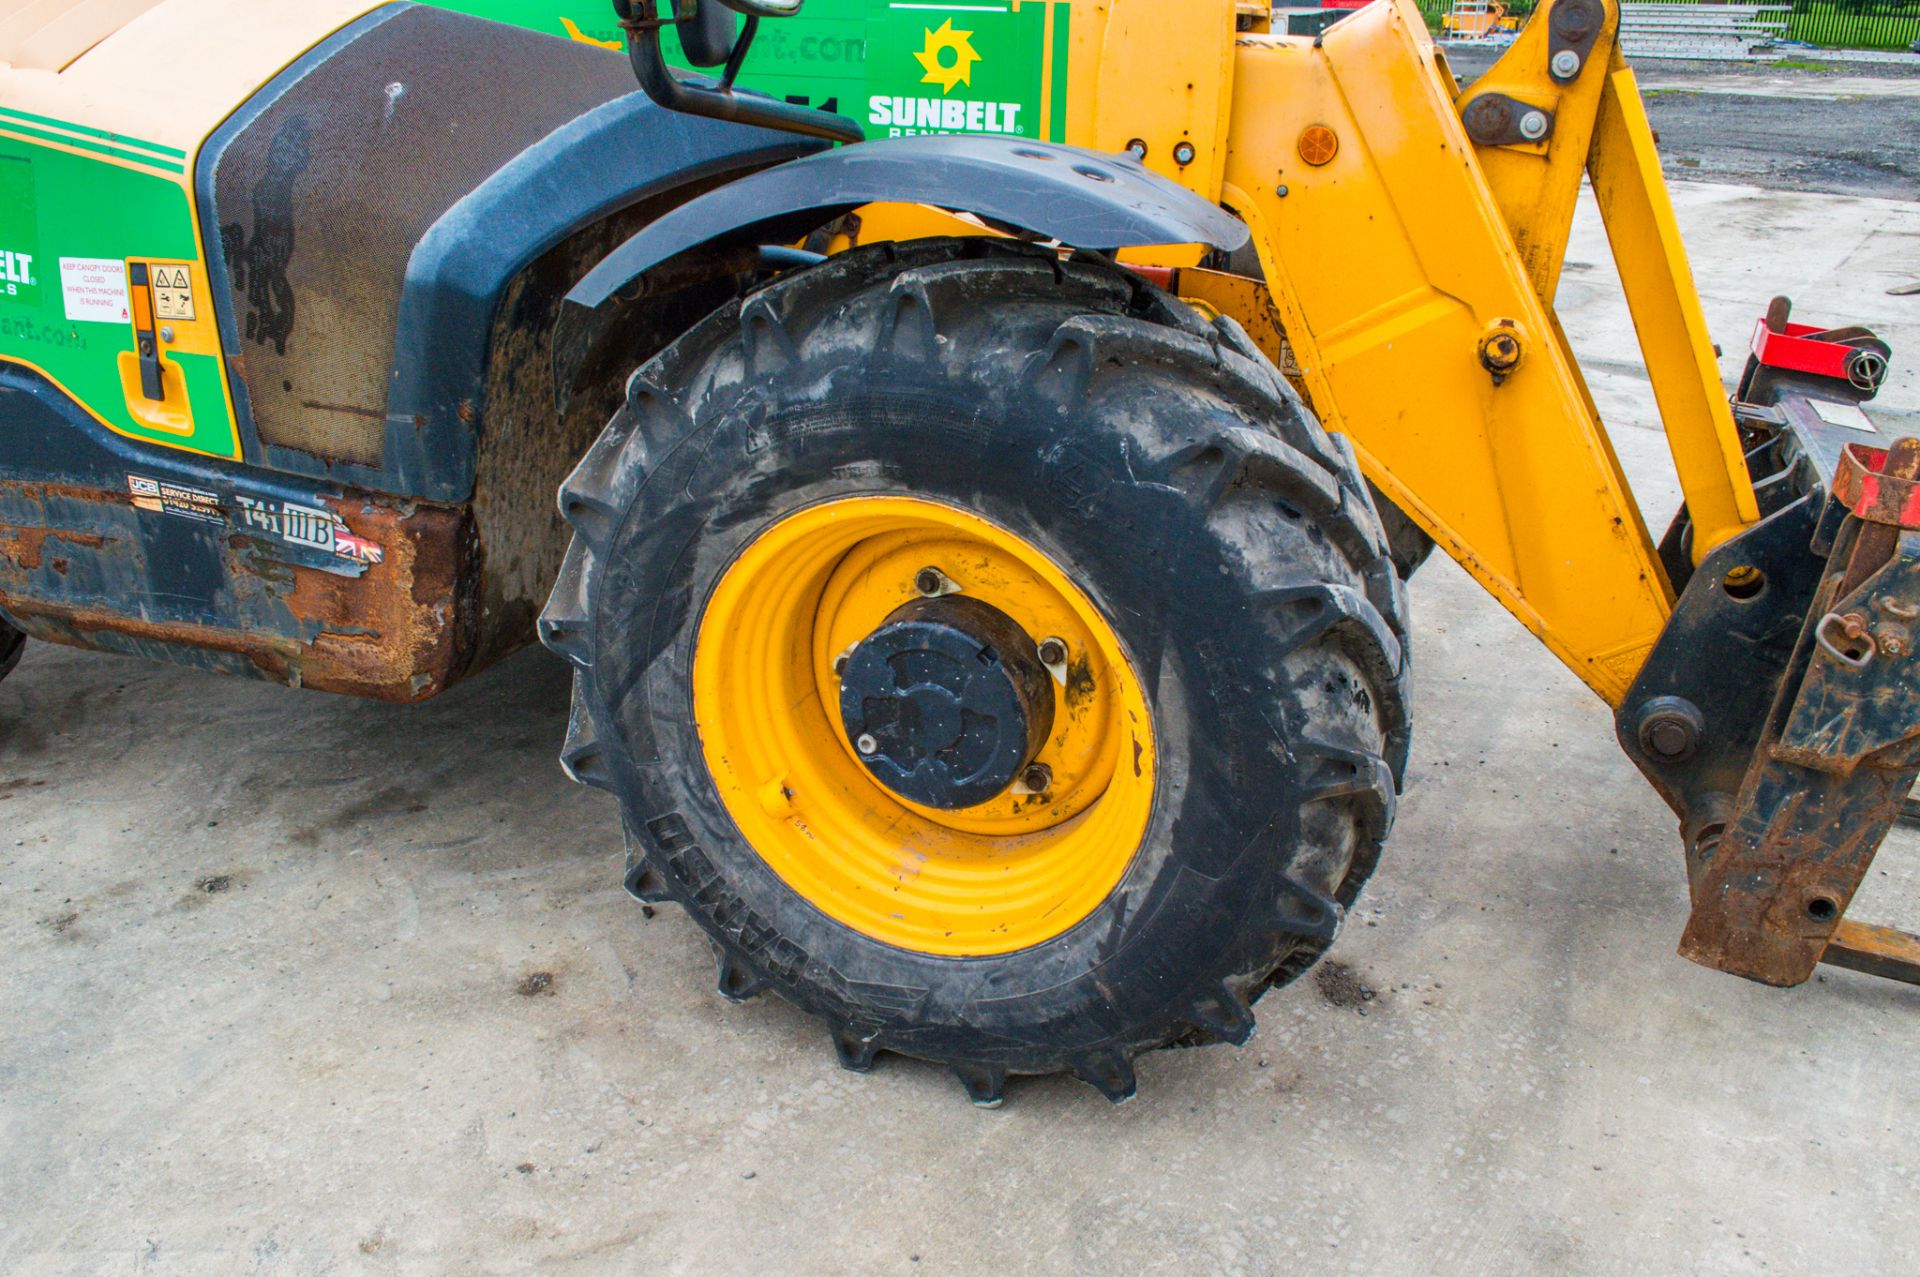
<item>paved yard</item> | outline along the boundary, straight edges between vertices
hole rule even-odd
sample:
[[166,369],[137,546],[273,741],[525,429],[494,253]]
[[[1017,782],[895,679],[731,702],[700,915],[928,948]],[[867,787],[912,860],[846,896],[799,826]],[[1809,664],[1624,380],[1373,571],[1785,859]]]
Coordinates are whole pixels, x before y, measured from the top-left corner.
[[[999,1112],[973,1110],[945,1072],[890,1057],[869,1077],[840,1072],[818,1027],[774,1000],[734,1007],[715,996],[706,942],[675,909],[648,918],[619,891],[616,819],[605,797],[567,784],[553,761],[567,709],[565,668],[533,651],[423,708],[387,708],[36,645],[0,694],[0,1274],[649,1273],[1911,1272],[1920,1247],[1919,991],[1839,971],[1785,993],[1707,972],[1673,955],[1686,902],[1673,819],[1615,747],[1609,713],[1453,566],[1442,562],[1415,582],[1419,700],[1410,786],[1389,855],[1324,973],[1266,997],[1249,1047],[1161,1053],[1141,1061],[1141,1096],[1117,1109],[1070,1079],[1020,1081]],[[1688,184],[1676,194],[1730,376],[1753,317],[1779,287],[1811,314],[1875,324],[1907,353],[1885,398],[1887,422],[1920,431],[1920,299],[1885,292],[1920,275],[1920,204]],[[1655,523],[1664,522],[1674,489],[1598,226],[1583,211],[1561,307]],[[1920,838],[1897,832],[1856,909],[1871,920],[1920,923]]]

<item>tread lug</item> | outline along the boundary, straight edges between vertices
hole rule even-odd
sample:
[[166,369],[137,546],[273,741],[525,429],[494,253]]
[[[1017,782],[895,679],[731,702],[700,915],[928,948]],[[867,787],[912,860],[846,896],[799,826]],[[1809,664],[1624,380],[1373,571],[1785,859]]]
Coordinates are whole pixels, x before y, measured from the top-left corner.
[[1251,1036],[1255,1026],[1253,1013],[1242,998],[1223,984],[1196,1000],[1188,1012],[1193,1022],[1217,1040],[1237,1046],[1244,1045]]
[[907,276],[895,281],[892,301],[884,316],[882,337],[877,346],[897,358],[929,363],[937,360],[939,347],[937,321],[924,283]]
[[749,1001],[765,990],[767,986],[765,979],[752,970],[744,960],[726,948],[716,943],[714,947],[716,970],[716,986],[719,993],[733,1003]]
[[996,1065],[956,1062],[950,1066],[967,1091],[970,1102],[980,1108],[998,1108],[1003,1102],[1007,1074],[1004,1068]]
[[571,662],[577,670],[591,667],[591,651],[588,639],[588,614],[587,589],[589,570],[589,552],[581,540],[575,539],[570,544],[537,627],[539,637],[544,646]]
[[1072,1070],[1076,1077],[1096,1089],[1111,1103],[1120,1104],[1132,1099],[1137,1091],[1136,1076],[1130,1060],[1118,1049],[1111,1049],[1082,1054],[1073,1060]]
[[647,904],[662,903],[669,900],[665,879],[649,861],[643,858],[630,865],[625,874],[623,884],[625,890],[637,901]]
[[578,783],[610,791],[614,786],[607,759],[592,722],[586,699],[579,685],[582,675],[577,669],[574,674],[575,686],[570,708],[567,734],[560,757],[561,765],[569,777]]
[[1025,378],[1029,391],[1063,408],[1084,399],[1090,387],[1098,355],[1096,337],[1075,319],[1063,324],[1054,334],[1044,352],[1033,357]]
[[877,1036],[866,1036],[849,1026],[831,1026],[830,1033],[838,1060],[842,1068],[852,1072],[865,1073],[872,1069],[877,1051]]
[[793,365],[798,359],[797,346],[784,321],[765,295],[749,298],[741,307],[740,318],[748,367],[756,375]]

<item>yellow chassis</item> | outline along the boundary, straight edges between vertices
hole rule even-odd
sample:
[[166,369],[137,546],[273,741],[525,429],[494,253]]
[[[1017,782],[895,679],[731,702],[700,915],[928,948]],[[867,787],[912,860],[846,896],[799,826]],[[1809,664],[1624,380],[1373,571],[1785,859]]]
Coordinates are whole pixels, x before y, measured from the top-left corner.
[[[1353,440],[1368,476],[1608,703],[1617,706],[1664,626],[1675,598],[1552,305],[1583,174],[1592,180],[1691,517],[1695,560],[1758,519],[1757,507],[1634,77],[1617,49],[1615,0],[1553,0],[1481,79],[1460,90],[1410,0],[1380,0],[1313,38],[1269,34],[1260,8],[1227,0],[1187,0],[1175,19],[1161,0],[1074,1],[1068,141],[1111,153],[1144,146],[1147,165],[1231,209],[1250,226],[1263,280],[1193,268],[1198,257],[1176,251],[1131,259],[1179,268],[1178,291],[1237,319],[1304,391],[1325,423]],[[1493,93],[1546,115],[1551,129],[1542,140],[1474,141],[1462,117],[1477,99]],[[1572,76],[1552,74],[1553,10],[1579,3],[1595,31]],[[862,237],[908,235],[924,217],[881,215]]]

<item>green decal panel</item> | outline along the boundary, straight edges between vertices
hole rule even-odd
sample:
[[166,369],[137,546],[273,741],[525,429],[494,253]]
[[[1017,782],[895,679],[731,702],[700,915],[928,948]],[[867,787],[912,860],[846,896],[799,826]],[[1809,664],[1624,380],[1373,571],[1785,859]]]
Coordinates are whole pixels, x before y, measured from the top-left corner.
[[[870,138],[935,133],[999,134],[1061,141],[1065,124],[1071,6],[1064,2],[939,4],[878,0],[809,0],[798,18],[763,21],[739,79],[743,85],[775,96],[839,112],[860,122]],[[605,0],[432,0],[439,6],[618,49],[622,35]],[[681,62],[676,39],[665,36],[670,58]]]
[[0,154],[0,301],[31,309],[41,307],[46,259],[40,251],[35,176],[32,164],[22,157]]
[[996,10],[995,6],[873,5],[868,24],[868,93],[856,116],[866,125],[869,136],[906,136],[929,133],[991,133],[1060,140],[1064,126],[1065,37],[1070,15],[1069,6],[1033,3]]
[[[188,194],[176,178],[0,135],[0,359],[29,364],[41,370],[110,427],[131,437],[223,457],[235,455],[233,428],[219,361],[210,355],[170,354],[185,378],[194,429],[186,434],[147,426],[130,415],[120,379],[119,355],[134,350],[132,326],[125,314],[123,259],[131,257],[198,261],[200,255]],[[160,148],[118,139],[111,143],[56,134],[60,143],[106,154],[129,145],[157,153]],[[176,160],[147,160],[171,171],[185,166]],[[10,119],[0,119],[0,128],[25,132]]]

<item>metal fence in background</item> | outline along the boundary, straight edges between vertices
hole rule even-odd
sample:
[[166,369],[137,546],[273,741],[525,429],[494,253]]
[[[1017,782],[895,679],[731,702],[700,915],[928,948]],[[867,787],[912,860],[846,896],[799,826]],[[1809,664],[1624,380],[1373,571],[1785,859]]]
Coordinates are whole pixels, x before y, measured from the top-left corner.
[[1786,33],[1787,39],[1828,47],[1861,49],[1904,50],[1920,37],[1920,3],[1836,3],[1831,0],[1799,0],[1793,7]]
[[[1920,0],[1793,0],[1783,38],[1829,48],[1887,50],[1906,50],[1920,35]],[[1441,33],[1444,19],[1453,7],[1453,0],[1416,0],[1431,30]],[[1507,13],[1524,18],[1535,6],[1528,0],[1515,0],[1506,5]],[[1711,9],[1721,7],[1692,0],[1635,0],[1639,3],[1658,3]]]

